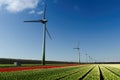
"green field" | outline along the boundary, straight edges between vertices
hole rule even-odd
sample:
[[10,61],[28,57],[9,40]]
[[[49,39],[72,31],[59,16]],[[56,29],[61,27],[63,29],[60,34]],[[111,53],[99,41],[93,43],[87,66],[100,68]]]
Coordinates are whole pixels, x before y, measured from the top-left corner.
[[[0,68],[4,68],[13,67],[17,67],[13,64],[0,64]],[[25,67],[34,66],[42,66],[42,64],[21,64],[21,67]],[[45,64],[48,66],[53,66],[51,65],[56,66],[54,65],[58,66],[67,65],[65,64]],[[18,67],[19,67],[19,66],[18,65]]]
[[73,66],[61,68],[47,69],[40,69],[25,71],[7,72],[1,72],[0,75],[0,80],[120,80],[120,65],[118,64],[90,64],[92,65],[88,64],[90,65],[85,65]]

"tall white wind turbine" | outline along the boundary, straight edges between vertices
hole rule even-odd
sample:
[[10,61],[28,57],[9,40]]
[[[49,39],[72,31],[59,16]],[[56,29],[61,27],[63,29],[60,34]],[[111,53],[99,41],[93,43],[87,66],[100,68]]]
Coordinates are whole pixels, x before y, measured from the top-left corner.
[[45,63],[45,59],[46,45],[46,32],[47,32],[49,37],[51,38],[49,39],[52,39],[50,34],[46,26],[47,21],[46,16],[46,11],[47,5],[45,4],[44,10],[43,19],[37,20],[33,20],[23,21],[26,22],[38,22],[43,24],[43,38],[42,51],[42,65],[43,65],[47,64]]

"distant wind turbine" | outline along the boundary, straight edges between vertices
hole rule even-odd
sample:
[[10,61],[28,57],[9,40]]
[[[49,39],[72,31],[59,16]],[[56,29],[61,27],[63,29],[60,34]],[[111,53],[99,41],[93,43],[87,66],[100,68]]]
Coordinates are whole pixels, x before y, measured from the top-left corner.
[[38,20],[34,20],[24,21],[25,22],[39,22],[43,24],[43,39],[42,52],[42,65],[45,65],[45,58],[46,44],[46,33],[47,31],[48,35],[52,41],[52,38],[46,26],[47,21],[46,16],[46,11],[47,5],[45,4],[44,10],[43,19]]
[[89,55],[89,63],[91,63],[91,57]]
[[80,65],[80,53],[79,42],[78,45],[76,48],[72,48],[78,50],[78,62]]
[[87,51],[85,55],[86,55],[86,63],[88,63],[88,58],[87,60],[88,56]]

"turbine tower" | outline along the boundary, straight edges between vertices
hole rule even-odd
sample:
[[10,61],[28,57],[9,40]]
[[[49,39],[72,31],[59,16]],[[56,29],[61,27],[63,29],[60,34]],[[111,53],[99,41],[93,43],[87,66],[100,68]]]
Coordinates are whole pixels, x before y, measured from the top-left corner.
[[89,63],[91,63],[91,57],[89,55]]
[[78,45],[76,48],[72,48],[78,50],[78,62],[80,65],[80,53],[79,42]]
[[88,56],[87,51],[85,55],[86,55],[86,63],[88,63]]
[[46,16],[46,11],[47,5],[45,4],[44,10],[43,19],[38,20],[34,20],[24,21],[25,22],[38,22],[43,24],[43,38],[42,51],[42,65],[45,65],[45,58],[46,44],[46,33],[47,31],[48,35],[52,41],[52,39],[51,36],[46,26],[47,21]]

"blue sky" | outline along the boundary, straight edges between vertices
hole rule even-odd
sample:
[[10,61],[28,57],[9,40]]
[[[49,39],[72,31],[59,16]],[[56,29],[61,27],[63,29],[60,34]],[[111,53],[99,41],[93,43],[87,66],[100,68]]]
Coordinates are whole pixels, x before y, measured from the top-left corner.
[[[86,61],[86,57],[85,55],[86,53],[97,61],[120,61],[120,35],[119,37],[120,31],[120,21],[120,4],[119,6],[120,1],[118,0],[65,0],[50,0],[46,1],[48,5],[47,10],[47,18],[48,20],[47,27],[53,39],[51,41],[47,35],[46,59],[48,60],[67,61],[78,61],[78,52],[72,48],[77,47],[78,42],[80,43],[81,61]],[[26,3],[26,0],[1,0],[0,3],[0,58],[10,58],[31,59],[37,59],[41,60],[42,56],[42,41],[43,25],[40,23],[25,23],[22,21],[27,20],[42,19],[43,7],[43,1],[39,0],[28,0]],[[39,3],[39,8],[37,5],[38,1]]]

